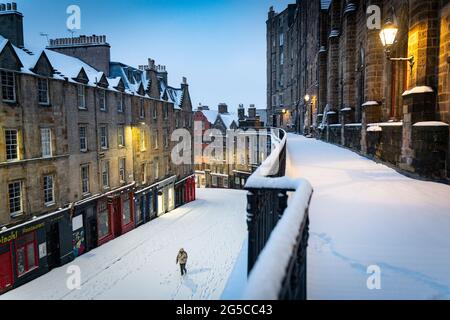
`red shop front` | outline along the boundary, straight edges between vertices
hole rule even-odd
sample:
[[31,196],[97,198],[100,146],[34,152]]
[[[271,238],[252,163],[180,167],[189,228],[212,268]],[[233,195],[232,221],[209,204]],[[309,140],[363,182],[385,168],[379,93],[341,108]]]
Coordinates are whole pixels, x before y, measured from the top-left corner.
[[109,195],[99,200],[97,206],[97,219],[98,241],[99,246],[134,229],[135,225],[134,216],[134,193],[131,188],[118,192],[109,194]]
[[195,201],[196,197],[196,189],[195,191],[196,185],[195,176],[191,176],[186,180],[185,185],[184,191],[185,193],[184,197],[185,199],[185,203],[189,203],[190,202]]

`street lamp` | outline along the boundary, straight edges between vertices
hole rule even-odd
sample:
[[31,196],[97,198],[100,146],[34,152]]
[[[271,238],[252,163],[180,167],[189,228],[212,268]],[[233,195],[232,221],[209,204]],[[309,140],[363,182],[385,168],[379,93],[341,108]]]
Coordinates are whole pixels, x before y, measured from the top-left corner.
[[396,24],[395,24],[390,21],[387,21],[380,33],[380,38],[385,49],[386,56],[388,60],[393,61],[407,61],[412,69],[415,63],[414,59],[414,55],[407,58],[392,58],[391,55],[391,49],[395,42],[398,31],[399,30]]
[[308,132],[311,133],[312,127],[312,107],[310,103],[311,98],[309,94],[306,94],[304,97],[305,104],[305,108],[308,115]]

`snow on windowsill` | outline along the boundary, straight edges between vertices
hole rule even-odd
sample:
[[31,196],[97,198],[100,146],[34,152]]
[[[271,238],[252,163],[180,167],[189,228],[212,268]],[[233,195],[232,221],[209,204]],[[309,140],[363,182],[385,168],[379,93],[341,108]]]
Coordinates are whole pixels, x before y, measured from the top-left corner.
[[378,123],[368,124],[368,127],[378,126],[381,127],[386,126],[384,127],[391,126],[403,126],[403,122],[401,121],[399,122],[388,122]]
[[349,127],[360,127],[363,125],[360,123],[354,123],[352,124],[347,124],[344,126]]
[[367,130],[367,132],[381,132],[383,131],[382,127],[378,126],[370,126]]
[[402,96],[407,96],[413,94],[430,93],[434,92],[434,91],[431,87],[425,86],[419,86],[409,90],[405,91]]
[[379,106],[379,103],[375,101],[368,101],[364,103],[363,102],[362,107],[373,106]]
[[449,124],[442,122],[434,121],[431,121],[427,122],[419,122],[413,125],[415,127],[449,127]]

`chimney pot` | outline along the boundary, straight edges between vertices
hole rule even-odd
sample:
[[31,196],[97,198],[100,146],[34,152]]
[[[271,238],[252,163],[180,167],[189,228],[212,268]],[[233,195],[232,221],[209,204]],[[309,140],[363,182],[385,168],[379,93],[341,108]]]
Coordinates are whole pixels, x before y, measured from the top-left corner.
[[6,7],[5,4],[0,4],[0,11],[5,11]]
[[13,2],[12,3],[12,9],[13,11],[17,11],[17,3]]
[[7,7],[7,11],[11,11],[11,3],[7,3],[6,5]]
[[182,84],[186,85],[187,83],[187,79],[188,78],[184,77],[182,79]]

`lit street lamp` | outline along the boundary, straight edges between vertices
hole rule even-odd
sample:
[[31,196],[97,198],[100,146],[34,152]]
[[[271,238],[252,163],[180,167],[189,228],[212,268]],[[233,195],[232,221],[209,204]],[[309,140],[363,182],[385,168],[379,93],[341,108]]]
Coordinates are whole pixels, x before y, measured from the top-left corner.
[[395,42],[397,34],[398,34],[398,26],[390,21],[387,21],[380,33],[380,37],[383,45],[385,47],[385,51],[387,59],[391,61],[408,61],[411,68],[412,69],[415,63],[414,59],[414,55],[407,58],[392,58],[391,55],[391,49]]

